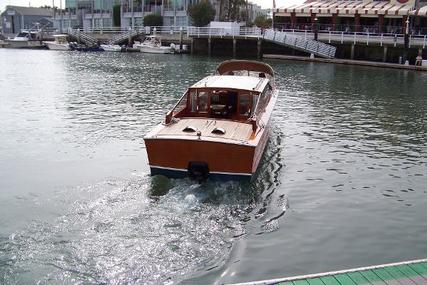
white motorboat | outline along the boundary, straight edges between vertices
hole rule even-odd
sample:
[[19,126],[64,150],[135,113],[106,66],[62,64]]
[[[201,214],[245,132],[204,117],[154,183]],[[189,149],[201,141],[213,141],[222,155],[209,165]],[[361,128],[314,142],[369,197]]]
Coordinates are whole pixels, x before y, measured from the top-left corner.
[[170,54],[174,53],[174,49],[172,47],[162,46],[161,40],[159,37],[155,36],[147,36],[144,41],[140,44],[134,45],[141,50],[139,51],[145,53],[166,54]]
[[58,34],[60,35],[53,35],[53,36],[55,40],[53,41],[44,41],[43,43],[51,50],[70,50],[70,45],[68,41],[67,40],[67,35],[63,34]]
[[122,51],[122,47],[118,45],[102,44],[100,46],[104,51],[111,52],[120,52]]
[[34,31],[22,30],[21,32],[17,34],[14,38],[9,39],[11,38],[5,40],[5,44],[6,42],[10,48],[25,48],[36,47],[40,47],[42,46],[38,36],[38,32]]

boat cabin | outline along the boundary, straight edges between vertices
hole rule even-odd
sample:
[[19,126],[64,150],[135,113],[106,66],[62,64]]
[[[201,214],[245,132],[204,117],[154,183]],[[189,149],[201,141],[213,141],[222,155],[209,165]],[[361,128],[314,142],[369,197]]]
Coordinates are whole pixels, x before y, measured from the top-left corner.
[[273,86],[272,75],[272,71],[266,70],[239,70],[234,67],[231,69],[220,70],[221,66],[217,70],[219,74],[206,77],[190,87],[172,111],[166,115],[165,124],[169,124],[173,118],[192,118],[190,117],[222,119],[233,121],[246,122],[256,117],[258,113],[262,112],[268,103],[272,95]]
[[145,37],[144,41],[143,42],[144,44],[148,44],[154,46],[160,46],[162,45],[161,40],[162,39],[156,36],[153,35]]
[[14,38],[14,40],[38,40],[38,33],[33,31],[22,30],[21,32],[17,34]]
[[64,34],[59,34],[61,35],[53,35],[54,38],[56,43],[61,44],[67,44],[68,42],[67,40],[68,36]]

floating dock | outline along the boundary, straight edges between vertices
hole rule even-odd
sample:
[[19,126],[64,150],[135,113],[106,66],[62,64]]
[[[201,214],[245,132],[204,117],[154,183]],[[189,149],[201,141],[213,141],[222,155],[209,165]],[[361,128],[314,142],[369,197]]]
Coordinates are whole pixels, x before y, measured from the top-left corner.
[[338,271],[307,275],[251,282],[235,284],[233,285],[270,285],[274,284],[281,285],[427,285],[427,259],[423,259],[421,260],[417,260],[381,265]]

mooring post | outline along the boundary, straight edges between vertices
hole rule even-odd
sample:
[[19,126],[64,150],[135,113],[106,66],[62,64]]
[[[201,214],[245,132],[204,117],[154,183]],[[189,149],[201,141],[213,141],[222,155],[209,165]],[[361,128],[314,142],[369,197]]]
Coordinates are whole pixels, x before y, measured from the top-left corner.
[[257,45],[257,56],[260,60],[261,56],[262,42],[262,39],[260,38],[258,38]]
[[181,52],[183,48],[183,28],[181,25],[180,30],[180,41],[179,43],[180,49]]
[[233,39],[233,58],[236,58],[236,49],[237,41],[234,37]]
[[388,46],[386,45],[384,45],[383,50],[383,62],[386,62],[387,60],[387,52]]
[[192,36],[190,39],[190,53],[193,54],[194,52],[194,39]]
[[211,39],[209,36],[208,41],[208,56],[211,56]]
[[354,58],[354,56],[355,44],[352,44],[351,47],[351,52],[350,57],[352,61]]

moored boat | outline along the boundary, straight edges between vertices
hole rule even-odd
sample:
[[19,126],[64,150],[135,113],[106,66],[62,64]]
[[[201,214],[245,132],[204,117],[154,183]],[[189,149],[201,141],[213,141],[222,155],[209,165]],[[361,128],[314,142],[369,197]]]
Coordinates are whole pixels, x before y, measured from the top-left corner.
[[64,34],[60,34],[56,35],[53,35],[54,39],[54,41],[44,41],[43,43],[51,50],[70,50],[70,45],[67,39],[68,36]]
[[105,51],[110,52],[120,52],[122,51],[122,47],[119,45],[103,44],[101,44],[100,47],[102,49]]
[[141,50],[139,51],[145,53],[166,54],[170,54],[174,53],[174,49],[172,47],[162,46],[162,43],[160,38],[156,36],[147,36],[144,41],[136,46]]
[[4,41],[7,45],[7,47],[12,48],[38,48],[43,47],[43,46],[40,40],[40,36],[38,32],[37,31],[21,30],[21,32],[17,34],[14,38],[4,40]]
[[270,118],[277,98],[278,92],[274,83],[274,71],[269,65],[260,62],[239,60],[232,60],[221,63],[218,67],[215,75],[205,77],[187,90],[172,110],[167,113],[163,123],[159,124],[144,137],[150,168],[152,175],[161,174],[171,177],[183,177],[188,176],[200,180],[208,178],[245,179],[250,179],[256,171],[268,140]]

